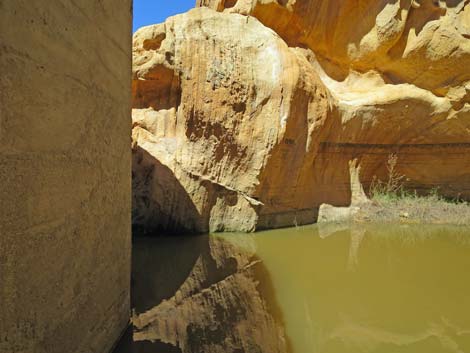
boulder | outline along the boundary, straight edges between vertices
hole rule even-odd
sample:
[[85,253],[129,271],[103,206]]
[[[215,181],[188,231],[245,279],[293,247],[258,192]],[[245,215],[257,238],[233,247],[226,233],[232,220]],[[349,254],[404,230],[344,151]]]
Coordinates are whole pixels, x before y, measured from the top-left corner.
[[316,218],[315,201],[312,197],[314,170],[312,166],[332,116],[329,95],[318,75],[303,53],[291,48],[274,32],[252,17],[219,13],[206,8],[199,8],[184,14],[170,18],[163,24],[142,28],[134,34],[133,87],[133,148],[134,224],[171,231],[205,232],[210,231],[246,231],[313,222]]

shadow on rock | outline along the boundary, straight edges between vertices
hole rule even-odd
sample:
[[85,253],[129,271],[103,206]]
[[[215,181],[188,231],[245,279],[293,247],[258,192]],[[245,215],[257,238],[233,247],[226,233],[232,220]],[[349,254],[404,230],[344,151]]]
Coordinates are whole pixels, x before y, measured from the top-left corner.
[[196,232],[204,227],[200,224],[203,220],[187,191],[181,184],[171,169],[166,166],[144,149],[138,146],[133,149],[132,182],[133,195],[132,198],[132,222],[135,229],[153,232],[153,231],[162,230],[166,232]]

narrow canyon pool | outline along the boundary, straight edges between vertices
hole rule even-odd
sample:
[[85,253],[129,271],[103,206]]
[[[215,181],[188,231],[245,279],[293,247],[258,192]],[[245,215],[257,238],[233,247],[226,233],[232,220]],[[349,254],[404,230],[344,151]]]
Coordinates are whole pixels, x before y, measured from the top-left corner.
[[255,234],[230,234],[206,236],[139,238],[134,240],[133,267],[133,331],[121,343],[116,352],[257,353],[267,352],[312,353],[412,353],[470,352],[470,228],[461,227],[394,225],[342,225],[334,224],[268,231]]

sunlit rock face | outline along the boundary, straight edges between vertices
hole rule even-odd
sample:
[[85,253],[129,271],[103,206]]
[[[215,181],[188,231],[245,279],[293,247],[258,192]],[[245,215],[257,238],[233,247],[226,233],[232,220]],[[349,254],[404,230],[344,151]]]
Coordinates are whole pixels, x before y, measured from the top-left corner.
[[408,188],[423,192],[437,187],[446,196],[470,198],[470,5],[462,0],[447,1],[297,0],[199,0],[195,10],[169,19],[163,24],[143,28],[134,35],[133,95],[134,199],[134,225],[171,230],[210,231],[253,230],[313,222],[322,203],[345,207],[351,203],[350,161],[356,160],[361,171],[360,180],[366,193],[374,177],[384,180],[387,176],[386,162],[391,154],[397,154],[397,173],[404,176]]
[[470,197],[470,70],[470,4],[463,0],[407,0],[403,1],[349,0],[287,0],[283,1],[271,0],[198,0],[198,6],[207,6],[226,14],[237,13],[255,17],[282,37],[290,47],[298,47],[306,55],[330,93],[337,117],[333,121],[334,127],[327,133],[315,166],[318,171],[313,182],[316,186],[318,201],[342,205],[348,203],[348,162],[357,157],[362,167],[361,180],[367,187],[374,175],[385,179],[385,163],[390,153],[398,154],[398,171],[408,179],[408,187],[422,191],[437,187],[444,195]]
[[204,231],[251,231],[258,229],[313,222],[315,218],[315,201],[312,197],[314,172],[312,165],[317,154],[322,136],[328,129],[328,118],[331,112],[327,90],[303,53],[289,47],[271,30],[252,17],[222,14],[203,7],[167,20],[164,24],[142,28],[134,36],[133,94],[134,200],[134,224],[169,230]]
[[327,61],[328,71],[331,77],[341,81],[349,74],[351,69],[363,72],[373,70],[380,72],[385,79],[394,83],[409,83],[435,93],[440,96],[445,95],[449,89],[459,86],[470,79],[470,72],[463,66],[470,58],[470,9],[467,1],[461,0],[337,0],[240,0],[236,1],[218,0],[198,0],[198,6],[208,6],[226,13],[240,13],[256,17],[265,25],[271,28],[283,38],[289,46],[308,48],[314,51],[317,57]]

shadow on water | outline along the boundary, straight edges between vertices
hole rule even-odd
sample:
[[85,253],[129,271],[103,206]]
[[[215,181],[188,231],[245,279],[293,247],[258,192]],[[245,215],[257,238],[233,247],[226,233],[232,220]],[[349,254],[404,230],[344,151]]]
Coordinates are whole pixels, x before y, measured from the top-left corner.
[[275,300],[274,291],[268,271],[255,254],[251,236],[246,235],[240,240],[244,245],[235,244],[217,236],[200,235],[189,237],[135,237],[133,244],[132,302],[133,318],[133,326],[122,339],[114,353],[180,352],[185,353],[231,353],[284,353],[290,351],[290,346],[284,330],[281,311]]
[[189,276],[197,260],[204,254],[208,252],[208,243],[205,236],[184,237],[180,236],[169,237],[154,238],[146,237],[135,239],[133,243],[132,273],[131,288],[132,305],[133,309],[137,314],[145,312],[158,305],[164,300],[169,299],[173,296]]

